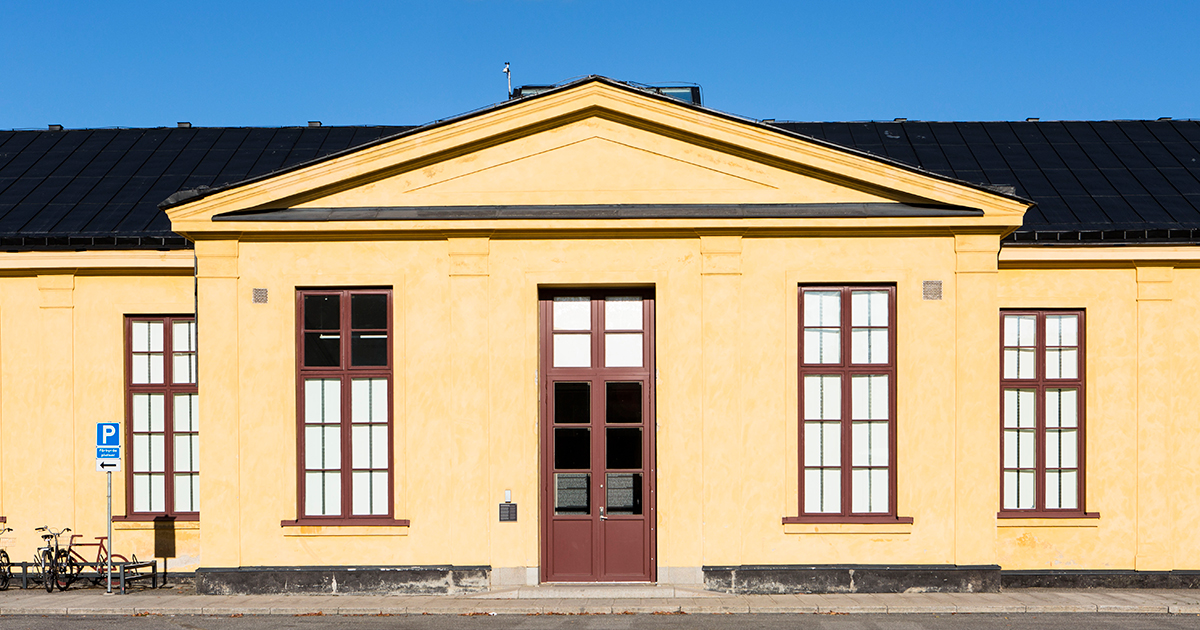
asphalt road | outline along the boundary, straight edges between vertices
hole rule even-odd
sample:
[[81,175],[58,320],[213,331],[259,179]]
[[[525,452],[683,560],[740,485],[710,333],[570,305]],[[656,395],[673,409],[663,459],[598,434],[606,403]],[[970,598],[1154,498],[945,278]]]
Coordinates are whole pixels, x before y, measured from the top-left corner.
[[10,616],[0,617],[0,628],[11,630],[252,630],[284,628],[304,630],[328,629],[349,630],[555,630],[560,629],[649,630],[781,630],[804,629],[856,630],[1025,629],[1101,630],[1200,629],[1200,615],[1097,614],[953,615],[847,615],[809,614],[782,615],[514,615],[480,616],[449,615],[333,617],[311,616],[283,617],[259,616],[229,617],[203,616],[96,616]]

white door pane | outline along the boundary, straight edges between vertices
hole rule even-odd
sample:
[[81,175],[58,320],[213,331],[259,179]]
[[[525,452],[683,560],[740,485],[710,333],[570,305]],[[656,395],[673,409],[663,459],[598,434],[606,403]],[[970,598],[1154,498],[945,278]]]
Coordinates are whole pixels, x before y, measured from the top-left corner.
[[150,485],[150,511],[157,512],[161,512],[165,511],[165,475],[161,474],[149,475]]
[[163,384],[163,354],[134,354],[131,359],[132,377],[133,384]]
[[834,470],[809,469],[805,471],[805,513],[819,513],[840,512],[841,508],[840,485],[840,471]]
[[1046,345],[1050,347],[1057,346],[1078,346],[1078,315],[1046,315]]
[[643,309],[642,298],[633,296],[621,296],[619,297],[608,297],[605,301],[605,329],[610,330],[641,330],[643,325],[642,317]]
[[852,420],[873,420],[877,419],[886,420],[889,416],[888,375],[865,375],[852,377]]
[[198,394],[176,394],[174,397],[174,404],[173,417],[174,431],[179,432],[194,432],[198,430]]
[[150,436],[134,434],[132,441],[133,472],[149,472],[150,464],[150,456],[149,452],[150,446]]
[[852,333],[852,362],[856,364],[885,364],[889,362],[888,334],[887,329],[854,329]]
[[1046,394],[1046,424],[1048,428],[1055,428],[1059,427],[1070,428],[1077,426],[1077,405],[1078,391],[1071,389],[1047,389]]
[[321,423],[334,424],[340,423],[340,379],[311,379],[305,381],[305,424],[317,424]]
[[197,355],[193,354],[175,354],[173,357],[173,371],[172,382],[178,384],[191,384],[196,383],[197,371]]
[[805,466],[840,466],[841,446],[841,438],[840,423],[834,422],[804,422],[805,436]]
[[1013,346],[1032,347],[1036,346],[1036,316],[1030,315],[1010,315],[1004,317],[1004,346]]
[[172,333],[172,349],[177,352],[196,352],[195,329],[195,322],[174,322]]
[[591,336],[587,334],[553,334],[553,361],[554,367],[591,367]]
[[889,462],[888,441],[888,426],[886,422],[873,422],[869,423],[857,422],[852,425],[852,466],[887,466]]
[[1011,428],[1033,428],[1036,424],[1036,391],[1031,389],[1005,389],[1004,394],[1004,426]]
[[851,481],[852,487],[851,510],[856,513],[886,513],[890,507],[888,501],[889,489],[887,473],[887,469],[857,469],[852,472]]
[[805,328],[804,333],[804,364],[836,364],[840,362],[840,330],[836,328]]
[[852,291],[852,299],[851,326],[885,327],[888,325],[888,293],[884,291]]
[[642,333],[606,333],[605,338],[605,367],[642,367],[643,361]]
[[165,472],[165,434],[149,434],[149,439],[150,459],[149,463],[151,472]]
[[139,512],[146,512],[150,511],[150,482],[149,475],[143,474],[133,474],[134,511]]
[[1052,430],[1046,432],[1046,468],[1075,468],[1077,464],[1077,433],[1073,430]]
[[805,420],[829,419],[827,420],[841,419],[841,377],[837,375],[810,375],[804,377],[804,398]]
[[175,503],[174,510],[178,512],[193,512],[198,511],[197,506],[197,496],[195,493],[196,487],[195,483],[199,475],[189,474],[175,474],[174,497]]
[[591,312],[591,303],[589,297],[556,297],[553,301],[553,330],[589,330],[591,326],[590,316]]
[[352,381],[351,404],[352,423],[386,423],[388,419],[387,398],[388,389],[386,379],[356,379]]
[[305,450],[306,456],[305,469],[332,469],[341,467],[340,456],[341,452],[340,435],[340,428],[336,426],[314,426],[310,425],[305,427]]
[[1015,467],[1020,468],[1033,468],[1036,464],[1035,438],[1036,432],[1032,430],[1019,430],[1017,431],[1006,431],[1006,434],[1010,433],[1014,436],[1015,444],[1015,451],[1017,459]]
[[387,425],[353,425],[352,430],[352,466],[356,469],[387,468]]
[[1073,348],[1067,349],[1046,349],[1046,377],[1052,379],[1073,379],[1078,378],[1078,350]]
[[841,325],[840,304],[840,293],[836,291],[805,291],[803,295],[804,309],[804,327],[837,327]]
[[131,339],[132,351],[137,353],[150,352],[163,352],[163,322],[156,322],[136,321],[132,323]]

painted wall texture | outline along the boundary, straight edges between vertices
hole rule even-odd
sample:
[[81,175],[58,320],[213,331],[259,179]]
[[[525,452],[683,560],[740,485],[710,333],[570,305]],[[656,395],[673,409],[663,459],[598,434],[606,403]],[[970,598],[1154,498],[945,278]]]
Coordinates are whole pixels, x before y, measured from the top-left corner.
[[[565,93],[475,116],[170,207],[173,229],[195,241],[200,366],[201,520],[180,533],[178,567],[355,566],[485,566],[521,582],[539,565],[540,425],[538,290],[549,287],[654,287],[656,312],[657,572],[659,581],[695,581],[704,566],[835,564],[998,565],[1005,569],[1199,569],[1200,452],[1195,381],[1200,334],[1191,323],[1200,309],[1200,256],[1188,248],[1003,248],[1000,239],[1020,224],[1026,202],[594,83]],[[122,327],[124,315],[190,313],[194,307],[191,253],[162,255],[164,259],[90,269],[67,258],[44,270],[8,254],[0,285],[0,513],[19,528],[16,556],[32,552],[32,525],[63,524],[98,536],[103,526],[103,475],[94,471],[89,446],[95,421],[122,418]],[[896,287],[896,514],[912,523],[783,523],[799,511],[799,285],[883,284]],[[297,289],[387,287],[393,291],[394,516],[408,525],[287,525],[298,517]],[[1086,310],[1086,509],[1099,517],[1000,519],[1000,310],[1017,308]],[[362,209],[490,205],[687,204],[903,204],[972,210],[912,216],[580,218],[571,214],[535,219],[380,219]],[[140,523],[118,526],[117,547],[146,557],[153,542]],[[495,512],[507,489],[521,508],[520,521],[499,523]],[[330,210],[327,221],[290,219],[295,208]],[[926,281],[941,282],[941,299],[924,299]],[[46,450],[56,452],[56,474],[44,475]],[[267,289],[266,303],[252,301],[254,289]]]

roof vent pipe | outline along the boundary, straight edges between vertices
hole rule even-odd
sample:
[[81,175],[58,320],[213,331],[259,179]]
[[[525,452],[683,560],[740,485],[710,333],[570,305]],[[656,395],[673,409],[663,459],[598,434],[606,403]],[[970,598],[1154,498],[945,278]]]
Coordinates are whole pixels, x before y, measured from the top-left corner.
[[321,121],[308,121],[308,123],[307,123],[309,127],[321,127],[322,125]]
[[49,124],[48,126],[48,130],[51,131],[62,131],[63,129],[63,125],[59,124]]
[[1040,118],[1036,117],[1031,117],[1026,119],[1026,122],[1036,122],[1040,121]]
[[192,126],[193,125],[189,122],[177,122],[177,127],[180,128],[191,128]]

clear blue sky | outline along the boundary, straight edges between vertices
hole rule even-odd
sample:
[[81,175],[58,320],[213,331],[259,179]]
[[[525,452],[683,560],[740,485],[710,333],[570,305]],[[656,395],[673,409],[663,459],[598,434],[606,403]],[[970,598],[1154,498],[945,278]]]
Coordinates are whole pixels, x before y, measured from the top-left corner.
[[514,85],[557,82],[590,73],[644,83],[681,81],[701,84],[707,106],[748,117],[788,120],[1014,120],[1027,119],[1200,118],[1200,1],[923,0],[904,2],[838,0],[761,2],[572,0],[434,0],[417,2],[295,1],[150,2],[76,0],[0,1],[0,128],[167,126],[186,120],[198,126],[284,126],[320,120],[327,124],[421,124],[505,99],[503,62],[512,62]]

